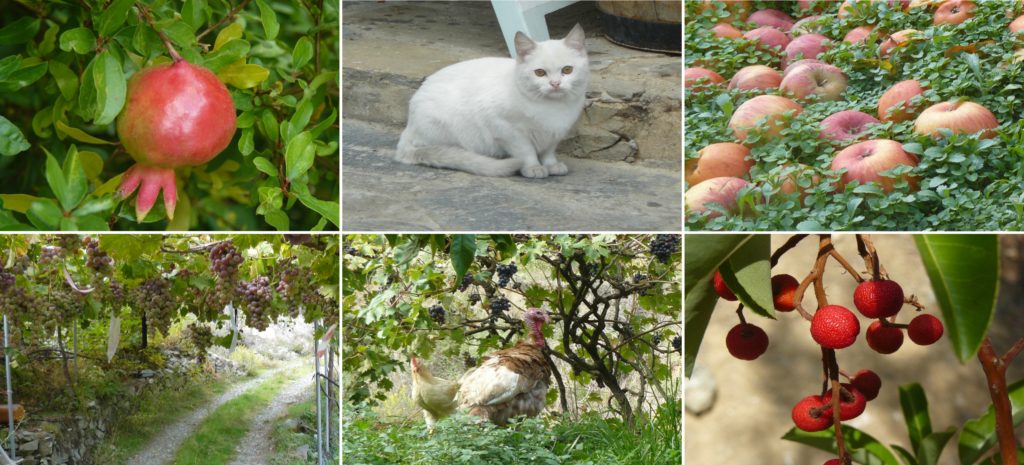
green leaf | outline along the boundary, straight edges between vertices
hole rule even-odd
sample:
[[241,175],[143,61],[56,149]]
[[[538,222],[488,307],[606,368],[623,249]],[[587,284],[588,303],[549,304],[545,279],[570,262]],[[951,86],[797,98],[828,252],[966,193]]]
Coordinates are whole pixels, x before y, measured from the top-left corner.
[[61,132],[74,139],[85,143],[99,145],[117,145],[117,143],[104,140],[91,135],[79,129],[71,127],[61,121],[56,121],[55,125],[59,132]]
[[255,0],[260,10],[261,20],[265,33],[267,39],[274,40],[278,34],[279,28],[279,24],[277,20],[276,14],[272,8],[263,0]]
[[242,59],[249,53],[250,45],[247,41],[239,39],[235,39],[229,41],[217,50],[207,55],[204,60],[204,66],[215,72],[226,66]]
[[951,427],[947,430],[930,434],[924,438],[917,450],[917,455],[920,465],[935,465],[937,464],[943,450],[956,431],[956,427]]
[[258,125],[260,130],[272,143],[277,144],[279,134],[278,131],[278,122],[272,111],[268,109],[264,109],[261,113]]
[[81,83],[78,94],[78,104],[75,110],[76,114],[87,120],[94,119],[97,103],[96,102],[97,94],[94,77],[94,70],[97,60],[93,58],[86,67],[81,76]]
[[255,157],[253,160],[255,167],[260,171],[272,177],[278,177],[278,172],[274,164],[267,159],[263,157]]
[[91,53],[96,47],[96,37],[92,30],[84,27],[77,27],[79,28],[69,29],[60,35],[59,42],[61,50],[68,52],[74,51],[76,54],[83,55]]
[[913,450],[918,450],[923,439],[932,433],[932,429],[928,409],[928,404],[926,395],[920,384],[914,383],[899,386],[899,390],[900,402],[907,427]]
[[771,268],[769,260],[771,253],[770,235],[756,235],[733,253],[723,266],[718,267],[723,279],[745,307],[758,314],[770,318],[775,319],[773,296],[771,288]]
[[244,30],[241,24],[236,22],[227,26],[218,33],[213,50],[217,51],[228,42],[233,40],[242,38]]
[[110,37],[123,25],[127,18],[131,7],[134,3],[134,0],[115,0],[107,6],[102,13],[98,22],[99,26],[99,32],[101,36]]
[[285,153],[286,177],[290,182],[303,175],[312,167],[315,157],[315,152],[310,133],[305,131],[300,133],[288,142]]
[[56,24],[52,24],[44,34],[43,39],[40,41],[38,49],[40,56],[45,56],[54,51],[58,33],[60,29],[60,26]]
[[204,10],[206,6],[206,0],[186,0],[182,8],[181,13],[183,21],[191,27],[194,32],[205,22],[204,14]]
[[88,190],[88,179],[83,165],[77,149],[75,145],[71,145],[65,158],[62,168],[63,175],[66,183],[66,187],[65,191],[66,199],[58,198],[67,211],[71,211],[80,204],[87,194]]
[[906,449],[896,444],[892,444],[891,447],[899,454],[898,457],[901,458],[906,465],[920,465],[917,460],[916,456],[912,453]]
[[258,65],[233,63],[222,68],[217,73],[218,78],[223,82],[240,89],[248,89],[257,86],[269,77],[270,70]]
[[65,100],[71,101],[77,93],[79,84],[78,77],[66,64],[52,59],[49,63],[49,71],[54,78],[59,89]]
[[33,202],[40,199],[37,197],[24,194],[0,194],[0,200],[2,200],[4,209],[14,211],[20,213],[26,213],[31,206]]
[[308,124],[313,112],[313,103],[307,99],[303,99],[297,106],[293,115],[288,124],[289,134],[284,138],[287,138],[305,129]]
[[239,152],[244,156],[247,156],[253,152],[254,148],[253,134],[254,132],[253,128],[249,127],[242,130],[239,138],[238,147]]
[[472,234],[458,234],[452,236],[449,254],[453,268],[456,274],[455,282],[460,282],[474,261],[476,252],[476,236]]
[[292,192],[297,195],[301,203],[312,210],[318,213],[337,227],[340,222],[339,202],[326,201],[315,198],[308,190],[308,188],[305,184],[297,183],[292,185]]
[[0,82],[0,91],[9,92],[15,92],[37,81],[46,74],[48,67],[48,62],[39,62],[38,59],[31,58],[22,61],[20,68],[12,73]]
[[719,296],[714,290],[711,279],[703,279],[694,287],[686,293],[684,314],[685,346],[684,356],[685,360],[685,376],[690,377],[700,346]]
[[96,56],[96,64],[93,69],[93,77],[96,90],[97,102],[94,123],[98,125],[105,125],[113,122],[124,106],[126,95],[126,83],[121,64],[108,50]]
[[[964,424],[959,436],[958,451],[961,464],[973,464],[995,446],[998,441],[996,433],[996,426],[994,410],[991,403],[985,414],[977,419],[970,420]],[[1017,426],[1024,422],[1024,379],[1014,383],[1007,388],[1014,425]]]
[[304,36],[297,41],[292,53],[292,61],[293,67],[297,69],[302,67],[311,60],[314,54],[313,45],[312,41],[308,37]]
[[39,19],[31,16],[24,16],[0,29],[0,44],[11,45],[26,43],[32,40],[40,28],[41,23]]
[[60,208],[53,199],[39,199],[32,204],[26,214],[30,222],[37,227],[41,229],[52,230],[57,230],[62,220],[63,214]]
[[[895,456],[881,443],[871,436],[859,430],[848,425],[843,425],[842,430],[845,443],[853,461],[865,465],[900,465]],[[789,440],[835,454],[838,454],[834,429],[830,428],[824,431],[811,433],[802,431],[794,427],[784,435],[783,439]]]
[[946,330],[956,356],[963,362],[975,356],[986,334],[994,312],[998,294],[1000,264],[998,238],[994,235],[931,235],[915,235],[915,240],[943,315]]
[[30,145],[20,129],[4,116],[0,115],[0,155],[5,156],[12,156],[29,149]]

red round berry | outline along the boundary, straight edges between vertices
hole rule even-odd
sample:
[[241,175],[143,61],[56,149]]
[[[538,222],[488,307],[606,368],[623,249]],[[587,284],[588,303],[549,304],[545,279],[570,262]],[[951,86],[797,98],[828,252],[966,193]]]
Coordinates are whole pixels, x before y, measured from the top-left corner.
[[937,318],[931,315],[923,314],[914,318],[910,323],[908,329],[908,335],[913,342],[919,345],[929,345],[934,343],[940,339],[944,331],[943,323]]
[[882,382],[879,376],[874,372],[870,370],[859,370],[851,380],[851,384],[864,394],[865,398],[869,401],[873,400],[878,397]]
[[860,325],[857,318],[851,311],[844,307],[836,305],[829,305],[819,309],[812,318],[811,327],[812,338],[819,344],[827,348],[840,349],[850,346],[855,342],[860,330]]
[[[867,400],[864,394],[851,384],[844,383],[840,386],[846,390],[848,395],[841,395],[840,400],[840,419],[844,421],[850,420],[857,417],[863,413],[866,407]],[[825,415],[832,415],[830,406],[832,398],[831,390],[822,397],[822,401],[827,409]]]
[[839,459],[831,459],[824,463],[823,465],[843,465],[843,462]]
[[876,320],[869,327],[866,333],[866,339],[869,346],[878,353],[885,354],[890,354],[896,352],[902,345],[904,338],[903,334],[900,328],[889,326],[884,326],[881,322]]
[[797,428],[809,432],[815,432],[824,430],[828,428],[832,425],[832,417],[825,414],[823,406],[824,406],[821,396],[814,395],[810,395],[799,401],[794,407],[791,414],[792,419]]
[[769,344],[769,340],[767,335],[760,327],[747,323],[741,323],[732,328],[727,334],[726,343],[728,351],[735,357],[744,360],[753,360],[757,358],[765,352]]
[[792,311],[796,305],[794,301],[795,294],[800,283],[792,276],[787,274],[783,274],[772,277],[771,281],[774,304],[775,309],[779,311],[786,312]]
[[857,286],[854,293],[854,302],[856,307],[865,317],[874,319],[891,317],[899,312],[904,302],[904,294],[900,285],[894,281],[888,280],[878,280],[876,281],[864,281]]
[[730,290],[725,282],[722,277],[719,271],[715,271],[713,278],[713,285],[716,292],[720,297],[728,301],[736,301],[737,299],[734,293]]

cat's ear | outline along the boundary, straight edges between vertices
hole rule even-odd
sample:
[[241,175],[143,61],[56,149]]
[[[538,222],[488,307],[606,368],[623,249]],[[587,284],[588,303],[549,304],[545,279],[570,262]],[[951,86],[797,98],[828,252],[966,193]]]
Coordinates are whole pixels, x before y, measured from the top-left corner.
[[569,47],[584,52],[586,51],[585,46],[585,34],[581,26],[577,23],[562,41]]
[[515,47],[518,61],[522,61],[526,55],[535,49],[536,43],[524,34],[517,31],[514,38]]

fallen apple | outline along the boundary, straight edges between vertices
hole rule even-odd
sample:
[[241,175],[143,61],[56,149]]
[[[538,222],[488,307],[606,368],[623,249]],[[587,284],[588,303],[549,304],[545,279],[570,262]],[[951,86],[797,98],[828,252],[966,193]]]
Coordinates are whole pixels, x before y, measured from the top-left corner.
[[875,28],[873,25],[866,25],[857,27],[849,31],[844,37],[843,41],[846,42],[856,44],[860,43],[861,44],[867,43],[867,40]]
[[716,72],[703,68],[696,67],[684,69],[684,88],[691,89],[698,92],[707,90],[720,83],[725,82],[725,79]]
[[800,114],[803,110],[802,106],[788,98],[772,95],[761,95],[752,98],[739,106],[734,112],[729,122],[729,127],[734,133],[738,141],[742,142],[746,140],[751,130],[757,128],[761,130],[763,134],[769,137],[777,136],[785,126],[785,114],[793,116]]
[[895,33],[886,38],[879,47],[879,54],[884,57],[887,56],[897,48],[904,46],[919,37],[920,31],[912,29],[907,29]]
[[[764,48],[777,53],[786,47],[790,41],[789,37],[784,32],[772,27],[761,27],[752,30],[745,33],[743,37],[749,40],[756,41]],[[770,50],[775,48],[779,50]]]
[[872,124],[878,124],[881,122],[872,116],[862,112],[854,110],[845,110],[833,114],[823,119],[820,123],[822,129],[819,134],[820,138],[835,142],[847,141],[860,139]]
[[793,25],[789,32],[792,36],[797,36],[805,34],[820,34],[825,31],[826,26],[820,23],[812,24],[823,17],[819,15],[814,15],[802,18],[795,23]]
[[800,59],[815,59],[830,48],[831,42],[827,37],[817,34],[805,34],[794,39],[784,48],[783,64],[796,61]]
[[1011,33],[1015,35],[1019,34],[1024,33],[1024,15],[1021,15],[1012,21],[1009,25],[1009,29]]
[[847,87],[847,79],[844,73],[837,67],[826,64],[809,63],[794,68],[783,79],[780,85],[781,89],[791,94],[798,99],[804,99],[814,94],[823,100],[839,100]]
[[793,18],[787,14],[779,10],[773,9],[764,9],[753,12],[746,20],[746,22],[755,24],[761,26],[773,27],[782,31],[786,32],[790,30],[795,22]]
[[712,29],[716,37],[723,38],[730,38],[734,39],[743,37],[743,32],[730,24],[726,23],[717,23]]
[[969,0],[948,0],[939,6],[933,17],[933,25],[948,24],[960,24],[974,16],[974,12],[977,7],[975,3]]
[[[855,181],[861,184],[878,183],[885,192],[893,192],[895,180],[880,173],[903,165],[914,167],[919,163],[916,156],[903,150],[902,145],[898,142],[886,139],[876,139],[857,143],[848,147],[837,153],[831,164],[831,169],[836,172],[844,171],[839,182],[841,188]],[[917,179],[906,172],[901,177],[909,183],[911,191],[916,190]]]
[[699,158],[686,160],[685,166],[686,170],[686,180],[689,185],[693,186],[711,178],[728,177],[742,178],[748,176],[750,168],[754,166],[755,162],[750,156],[750,150],[741,144],[726,142],[710,144],[699,151]]
[[940,136],[939,129],[947,129],[956,134],[969,134],[982,133],[981,138],[991,138],[996,136],[999,123],[994,114],[982,105],[961,99],[936,104],[924,110],[918,117],[915,123],[914,133],[921,135]]
[[814,63],[824,65],[829,64],[821,60],[813,59],[803,59],[791,63],[786,66],[783,72],[783,78],[789,74],[792,71],[803,65]]
[[782,77],[779,72],[770,67],[762,65],[752,65],[740,69],[730,80],[728,86],[728,90],[745,90],[768,89],[777,89],[782,80]]
[[700,13],[714,8],[719,4],[724,4],[725,10],[730,15],[718,19],[723,22],[730,23],[736,21],[744,21],[752,10],[752,5],[750,1],[746,0],[716,1],[718,0],[703,0],[697,11]]
[[918,99],[916,103],[912,102],[912,98],[924,95],[924,89],[917,80],[906,80],[898,83],[889,88],[878,100],[878,116],[881,121],[890,122],[901,122],[914,119],[921,110],[925,102],[923,99]]
[[706,180],[690,188],[685,194],[685,202],[689,213],[702,214],[709,211],[708,218],[715,218],[721,216],[721,212],[710,209],[711,205],[716,204],[733,213],[738,212],[737,197],[740,190],[749,185],[747,181],[734,177],[719,177]]
[[832,1],[828,0],[797,0],[797,5],[801,11],[808,11],[816,13],[821,13],[828,9]]

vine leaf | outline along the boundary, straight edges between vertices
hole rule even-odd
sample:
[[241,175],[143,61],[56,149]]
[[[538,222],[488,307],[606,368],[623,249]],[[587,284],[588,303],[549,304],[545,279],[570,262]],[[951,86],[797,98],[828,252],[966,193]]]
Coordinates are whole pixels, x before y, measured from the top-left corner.
[[475,235],[469,234],[453,235],[450,251],[451,262],[456,273],[456,278],[455,282],[459,284],[475,259],[476,247],[476,239]]
[[994,314],[998,295],[1000,261],[998,239],[996,235],[915,235],[915,241],[935,293],[955,355],[963,362],[974,357],[979,349]]

